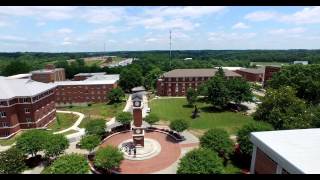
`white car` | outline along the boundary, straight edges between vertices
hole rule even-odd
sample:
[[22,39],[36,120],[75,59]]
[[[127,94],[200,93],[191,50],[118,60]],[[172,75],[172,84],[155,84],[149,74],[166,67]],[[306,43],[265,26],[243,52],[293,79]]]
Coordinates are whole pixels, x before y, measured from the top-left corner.
[[147,108],[146,112],[149,113],[151,112],[151,109],[149,108]]

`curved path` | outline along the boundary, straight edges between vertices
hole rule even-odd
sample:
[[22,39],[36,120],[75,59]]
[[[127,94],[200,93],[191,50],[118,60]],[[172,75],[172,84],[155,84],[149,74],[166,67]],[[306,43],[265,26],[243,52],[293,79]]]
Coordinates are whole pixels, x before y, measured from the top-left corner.
[[81,128],[78,127],[83,119],[84,119],[85,115],[81,113],[72,111],[63,111],[57,110],[57,113],[62,113],[75,114],[79,116],[79,117],[75,123],[70,127],[61,131],[55,132],[52,134],[60,134],[68,131],[71,130],[81,131]]

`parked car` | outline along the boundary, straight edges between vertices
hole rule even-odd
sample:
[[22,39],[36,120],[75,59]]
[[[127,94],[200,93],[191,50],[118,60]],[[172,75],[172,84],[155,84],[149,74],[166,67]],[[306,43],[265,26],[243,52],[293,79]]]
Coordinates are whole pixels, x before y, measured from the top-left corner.
[[147,108],[146,112],[149,113],[151,112],[151,109],[149,108]]

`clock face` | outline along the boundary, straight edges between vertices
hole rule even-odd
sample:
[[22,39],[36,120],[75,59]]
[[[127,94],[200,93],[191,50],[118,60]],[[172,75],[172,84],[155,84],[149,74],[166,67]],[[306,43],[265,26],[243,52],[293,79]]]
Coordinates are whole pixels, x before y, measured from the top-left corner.
[[141,133],[141,130],[140,129],[136,129],[136,133],[139,134]]
[[140,102],[136,101],[135,100],[134,105],[138,107],[139,105],[140,107]]

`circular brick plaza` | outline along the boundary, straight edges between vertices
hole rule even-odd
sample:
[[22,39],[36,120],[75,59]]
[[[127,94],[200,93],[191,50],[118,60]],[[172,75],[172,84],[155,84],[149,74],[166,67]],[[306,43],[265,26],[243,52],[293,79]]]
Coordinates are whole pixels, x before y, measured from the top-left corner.
[[[178,160],[180,156],[181,152],[181,148],[179,143],[170,136],[166,134],[159,132],[145,132],[145,138],[151,139],[157,141],[161,147],[161,151],[157,155],[145,160],[131,160],[127,159],[123,160],[120,166],[120,173],[125,174],[142,174],[153,173],[164,169],[168,167]],[[132,133],[131,131],[125,132],[117,134],[105,140],[101,146],[102,147],[106,147],[104,146],[111,145],[117,147],[124,141],[128,139],[132,138]]]

